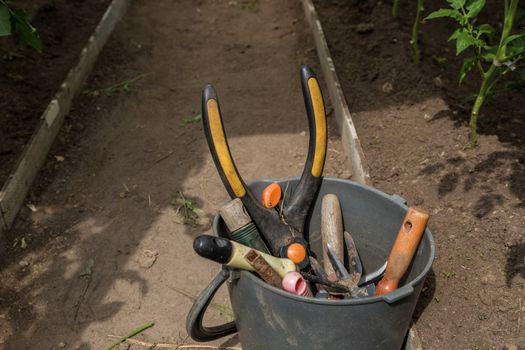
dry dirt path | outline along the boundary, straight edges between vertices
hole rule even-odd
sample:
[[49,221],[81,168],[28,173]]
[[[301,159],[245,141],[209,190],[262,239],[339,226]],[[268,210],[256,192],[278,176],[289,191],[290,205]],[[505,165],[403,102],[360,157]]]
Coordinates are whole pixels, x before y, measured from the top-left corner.
[[[177,224],[174,214],[178,190],[211,216],[227,198],[208,151],[200,123],[183,123],[200,112],[200,90],[207,83],[215,84],[220,96],[230,144],[239,168],[246,180],[297,175],[301,172],[308,140],[305,133],[307,125],[298,76],[300,63],[317,64],[299,2],[293,1],[236,2],[232,1],[134,1],[103,52],[89,83],[89,88],[105,86],[145,73],[151,73],[135,84],[130,93],[94,96],[83,95],[78,99],[43,172],[28,199],[37,211],[24,208],[8,238],[9,248],[2,262],[0,297],[0,349],[100,349],[112,341],[107,334],[122,335],[147,322],[155,322],[155,326],[137,338],[158,342],[188,342],[183,323],[193,300],[220,268],[196,256],[191,248],[192,239],[207,228]],[[326,174],[348,177],[332,120]],[[141,258],[147,249],[158,254],[153,264]],[[224,322],[224,316],[212,310],[211,321]],[[227,304],[227,297],[223,290],[216,303]],[[238,341],[234,338],[226,343],[234,346]]]

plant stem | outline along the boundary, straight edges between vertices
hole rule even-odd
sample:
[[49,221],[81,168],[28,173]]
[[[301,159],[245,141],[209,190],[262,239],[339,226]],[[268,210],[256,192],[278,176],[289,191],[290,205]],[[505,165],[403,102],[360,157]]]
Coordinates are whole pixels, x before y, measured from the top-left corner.
[[519,0],[504,0],[505,14],[504,24],[500,40],[495,59],[488,71],[482,74],[482,83],[471,113],[469,125],[470,126],[469,143],[469,147],[476,147],[478,137],[477,130],[477,119],[479,115],[479,112],[485,100],[487,93],[494,85],[496,81],[501,77],[498,76],[494,81],[493,79],[497,69],[497,64],[499,65],[504,61],[506,54],[506,45],[502,45],[510,34],[514,24],[514,20]]
[[395,19],[398,15],[399,9],[399,0],[394,0],[393,3],[392,11],[392,15]]
[[477,129],[477,119],[481,108],[485,100],[490,84],[492,80],[497,67],[493,63],[488,71],[484,74],[481,86],[473,107],[471,112],[469,126],[470,126],[469,143],[469,147],[475,147],[477,143],[478,138]]
[[517,9],[517,7],[519,0],[511,0],[509,5],[509,1],[505,1],[505,14],[504,24],[501,36],[500,41],[496,55],[496,59],[502,63],[506,55],[506,45],[503,45],[503,43],[507,38],[510,34],[511,31],[514,24],[514,20]]
[[417,3],[417,8],[415,20],[413,26],[412,33],[412,37],[410,42],[412,46],[414,51],[414,55],[413,58],[415,63],[418,64],[420,61],[419,35],[419,29],[420,27],[422,14],[424,10],[424,0],[418,0]]

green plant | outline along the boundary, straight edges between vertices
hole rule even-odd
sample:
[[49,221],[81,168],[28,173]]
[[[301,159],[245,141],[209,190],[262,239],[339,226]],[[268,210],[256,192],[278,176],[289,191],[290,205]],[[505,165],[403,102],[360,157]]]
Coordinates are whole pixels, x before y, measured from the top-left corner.
[[0,0],[0,36],[8,36],[13,35],[17,36],[19,41],[22,46],[30,46],[39,52],[42,52],[42,42],[35,28],[30,24],[26,14],[23,10],[15,9],[10,6],[12,1],[8,0]]
[[456,55],[470,51],[471,55],[465,57],[459,75],[459,83],[461,84],[472,69],[477,68],[482,80],[471,111],[470,120],[469,146],[474,147],[477,143],[478,138],[477,129],[477,122],[480,110],[487,97],[491,95],[497,82],[503,77],[514,71],[521,72],[517,79],[523,78],[523,72],[520,68],[525,65],[525,31],[516,34],[512,34],[515,23],[517,8],[519,0],[504,0],[504,22],[499,39],[496,35],[496,29],[488,24],[477,24],[477,18],[485,5],[485,0],[447,0],[450,8],[439,9],[425,18],[430,19],[447,17],[456,21],[458,27],[448,40],[456,40]]
[[184,118],[182,122],[183,125],[187,125],[200,122],[202,119],[202,115],[203,114],[199,113],[192,117],[190,117]]
[[399,8],[399,0],[394,0],[393,2],[392,11],[392,15],[393,17],[397,17],[398,16]]
[[412,30],[411,44],[414,52],[413,57],[415,63],[419,63],[420,61],[419,35],[419,30],[422,18],[422,14],[424,10],[424,0],[417,0],[417,5],[416,14]]
[[195,226],[205,226],[209,224],[209,219],[204,210],[200,208],[191,200],[186,198],[186,196],[179,190],[178,196],[175,200],[175,204],[176,208],[173,214],[173,219],[176,223]]
[[252,12],[257,12],[258,10],[258,0],[245,0],[240,4],[240,8],[243,10],[249,11]]
[[[417,0],[416,5],[417,5],[416,10],[416,14],[412,29],[412,33],[410,43],[412,47],[413,51],[413,59],[415,63],[419,63],[420,61],[419,33],[422,20],[422,16],[424,9],[424,0]],[[394,0],[392,10],[392,16],[397,18],[399,10],[399,0]]]

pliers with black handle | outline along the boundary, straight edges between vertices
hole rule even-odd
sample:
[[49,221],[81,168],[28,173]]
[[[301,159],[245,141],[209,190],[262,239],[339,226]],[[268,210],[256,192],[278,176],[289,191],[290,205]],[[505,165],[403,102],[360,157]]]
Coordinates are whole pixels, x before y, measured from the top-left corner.
[[223,183],[231,197],[241,199],[255,224],[268,244],[270,250],[274,255],[287,258],[290,246],[296,243],[304,248],[304,258],[296,263],[302,268],[308,265],[308,244],[304,238],[305,224],[309,212],[322,180],[322,174],[324,167],[327,145],[327,130],[325,108],[319,84],[314,72],[308,66],[303,66],[300,72],[302,89],[308,120],[310,136],[307,158],[303,172],[297,186],[289,198],[286,198],[284,207],[281,216],[275,209],[266,209],[247,187],[236,167],[231,154],[223,124],[217,94],[213,86],[208,85],[204,88],[202,96],[202,117],[205,133],[211,154]]

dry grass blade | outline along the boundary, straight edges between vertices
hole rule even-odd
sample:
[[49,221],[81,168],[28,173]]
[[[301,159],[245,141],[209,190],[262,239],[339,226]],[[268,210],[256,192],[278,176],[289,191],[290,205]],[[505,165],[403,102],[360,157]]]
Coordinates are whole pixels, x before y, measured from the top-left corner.
[[[207,350],[243,350],[239,347],[225,347],[209,345],[187,344],[165,343],[153,343],[141,341],[133,339],[126,339],[125,342],[136,345],[142,346],[148,349],[171,349],[180,350],[184,349]],[[108,337],[115,338],[121,338],[120,336],[114,335],[108,335]]]
[[146,324],[141,326],[133,330],[126,336],[120,336],[116,338],[119,338],[105,349],[106,350],[111,350],[118,346],[120,344],[124,342],[129,340],[129,338],[130,338],[138,334],[139,334],[145,330],[154,326],[154,323],[148,323]]
[[127,93],[131,91],[134,84],[138,81],[146,77],[147,76],[152,74],[152,72],[148,73],[140,74],[132,78],[103,88],[88,90],[82,93],[92,96],[98,96],[102,94],[109,96],[116,93]]

